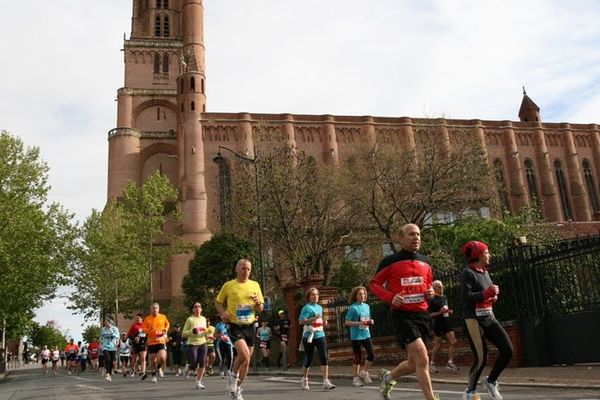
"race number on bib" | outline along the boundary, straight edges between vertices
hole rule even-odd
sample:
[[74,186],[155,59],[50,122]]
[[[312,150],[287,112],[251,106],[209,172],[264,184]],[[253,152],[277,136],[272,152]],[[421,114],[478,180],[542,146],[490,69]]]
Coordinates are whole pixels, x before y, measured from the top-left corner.
[[493,314],[492,307],[487,307],[483,308],[476,308],[475,311],[477,317],[479,317],[492,316]]
[[405,305],[406,304],[412,304],[421,303],[425,301],[425,296],[422,292],[418,294],[414,294],[406,295],[403,296]]
[[251,324],[253,321],[253,310],[252,305],[238,305],[236,308],[236,313],[237,323],[240,324]]

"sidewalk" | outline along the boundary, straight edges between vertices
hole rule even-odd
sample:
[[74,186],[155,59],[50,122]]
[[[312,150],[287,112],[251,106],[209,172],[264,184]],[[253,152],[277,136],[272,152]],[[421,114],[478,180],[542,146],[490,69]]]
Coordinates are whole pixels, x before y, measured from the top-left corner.
[[[538,368],[507,368],[500,377],[499,383],[504,386],[568,387],[582,389],[600,389],[600,364],[593,365],[557,366]],[[451,372],[438,366],[439,373],[431,374],[433,383],[452,383],[467,384],[468,367],[462,367],[458,372]],[[294,367],[284,371],[280,369],[266,369],[260,368],[255,372],[251,370],[251,374],[257,375],[292,376],[299,377],[301,373],[301,368]],[[345,366],[331,365],[328,373],[332,379],[352,379],[351,366]],[[370,372],[375,381],[377,374],[381,368],[390,369],[394,366],[384,366],[375,365]],[[310,376],[320,376],[320,371],[318,365],[311,367]],[[410,375],[400,379],[400,381],[416,381],[415,375]],[[482,377],[488,372],[489,368],[485,369]]]

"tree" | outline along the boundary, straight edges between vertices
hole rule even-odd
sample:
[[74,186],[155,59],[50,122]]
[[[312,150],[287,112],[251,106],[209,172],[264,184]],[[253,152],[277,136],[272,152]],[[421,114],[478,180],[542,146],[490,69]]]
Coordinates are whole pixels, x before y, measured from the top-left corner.
[[97,325],[88,325],[84,330],[82,334],[83,340],[87,343],[91,343],[94,339],[98,339],[99,341],[101,328]]
[[78,234],[72,215],[67,212],[57,203],[49,203],[48,166],[44,161],[40,160],[38,148],[26,148],[21,140],[3,130],[0,135],[0,294],[0,327],[3,321],[7,321],[7,332],[18,336],[31,322],[25,317],[31,314],[43,301],[52,297],[57,287],[66,282],[65,276],[76,258],[75,244]]
[[62,349],[67,341],[66,337],[52,321],[48,321],[45,325],[41,325],[35,322],[33,324],[30,331],[29,337],[31,344],[35,347],[40,348],[45,345],[49,348],[57,347]]
[[383,130],[378,134],[373,145],[368,146],[364,143],[354,148],[343,162],[344,179],[343,186],[347,188],[347,200],[356,214],[369,217],[363,223],[367,231],[380,232],[387,243],[396,251],[394,240],[401,226],[407,223],[414,223],[422,228],[445,223],[443,216],[458,218],[484,205],[495,209],[493,192],[489,188],[493,187],[492,176],[486,162],[484,150],[471,131],[455,131],[449,136],[444,135],[444,130],[430,120],[417,126],[414,145],[397,143]]
[[337,179],[339,172],[337,168],[319,162],[311,155],[304,152],[296,152],[282,141],[280,132],[264,130],[257,136],[257,149],[258,157],[254,168],[240,161],[232,163],[233,172],[231,196],[232,203],[236,205],[231,211],[234,230],[240,234],[257,238],[257,226],[256,192],[253,182],[257,172],[260,212],[263,223],[262,235],[264,244],[270,249],[273,256],[273,269],[268,275],[280,286],[299,281],[308,275],[321,274],[328,281],[331,277],[336,251],[343,247],[343,240],[353,232],[357,216],[345,201],[345,190],[338,185]]
[[[190,261],[188,274],[183,278],[182,287],[185,297],[185,303],[189,305],[198,300],[203,306],[203,313],[208,316],[214,313],[214,303],[221,286],[227,281],[235,277],[234,269],[238,260],[242,258],[255,259],[256,247],[252,241],[237,236],[229,232],[223,232],[217,234],[197,248],[194,258]],[[256,276],[257,269],[254,264],[253,272]]]

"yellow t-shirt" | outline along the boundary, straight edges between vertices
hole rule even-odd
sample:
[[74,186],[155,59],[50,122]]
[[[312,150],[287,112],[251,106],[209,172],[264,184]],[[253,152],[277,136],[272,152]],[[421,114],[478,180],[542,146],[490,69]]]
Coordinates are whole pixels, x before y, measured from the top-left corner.
[[206,332],[207,344],[208,347],[214,346],[215,334],[215,327],[211,325],[207,328]]
[[[204,316],[195,317],[197,316],[189,316],[183,328],[182,335],[184,338],[188,338],[187,345],[201,345],[206,343],[207,329],[207,322]],[[197,329],[197,333],[195,335],[193,332],[194,327]]]
[[146,334],[148,338],[148,345],[166,344],[168,337],[167,333],[169,329],[170,325],[165,315],[159,313],[156,317],[150,315],[145,318],[142,324],[142,329]]
[[224,304],[226,303],[226,310],[230,317],[232,323],[239,325],[251,325],[256,319],[254,300],[249,296],[256,295],[262,304],[264,300],[259,284],[255,281],[251,280],[241,283],[235,279],[227,282],[223,285],[216,299],[217,302]]

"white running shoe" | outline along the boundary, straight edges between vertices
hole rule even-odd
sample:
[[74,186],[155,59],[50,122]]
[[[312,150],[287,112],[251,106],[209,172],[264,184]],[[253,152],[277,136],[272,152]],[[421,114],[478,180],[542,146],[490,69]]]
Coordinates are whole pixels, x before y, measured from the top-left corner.
[[357,387],[361,387],[363,386],[363,382],[361,381],[360,377],[354,377],[352,382],[353,386]]
[[153,383],[157,383],[157,379],[156,376],[152,376],[151,381]]
[[329,379],[325,379],[323,382],[322,388],[325,389],[334,389],[336,387]]
[[301,388],[304,390],[308,390],[310,389],[309,386],[308,378],[301,377]]
[[431,373],[437,373],[438,371],[436,366],[435,363],[431,362],[429,365],[430,374]]
[[480,395],[475,392],[468,392],[468,388],[463,394],[463,400],[481,400]]
[[205,389],[205,387],[202,382],[201,380],[196,380],[196,388],[199,389]]
[[243,389],[238,385],[237,391],[236,392],[237,400],[243,400],[242,393]]
[[365,384],[372,384],[372,380],[368,371],[362,370],[359,374],[360,378],[362,378]]
[[164,373],[161,367],[160,369],[159,367],[158,371],[158,375],[160,378],[164,378]]
[[499,390],[499,386],[497,382],[493,382],[493,383],[488,380],[488,376],[484,378],[484,383],[489,393],[493,400],[503,400],[503,397],[500,395]]
[[110,374],[106,374],[105,379],[107,381],[112,381],[112,378]]
[[188,370],[186,375],[186,379],[190,379],[193,376],[194,372],[195,371]]
[[133,372],[130,374],[130,378],[135,378],[135,372]]
[[182,375],[182,372],[180,368],[178,368],[176,373],[176,377],[178,377]]
[[390,400],[390,395],[393,389],[397,382],[392,378],[390,370],[382,369],[379,374],[380,384],[380,391],[383,400]]
[[231,372],[230,371],[229,376],[227,383],[227,389],[230,393],[234,394],[237,393],[238,383],[238,374],[233,374],[235,373]]
[[447,364],[446,368],[451,371],[458,371],[459,369],[459,367],[454,364],[455,363],[449,361]]

